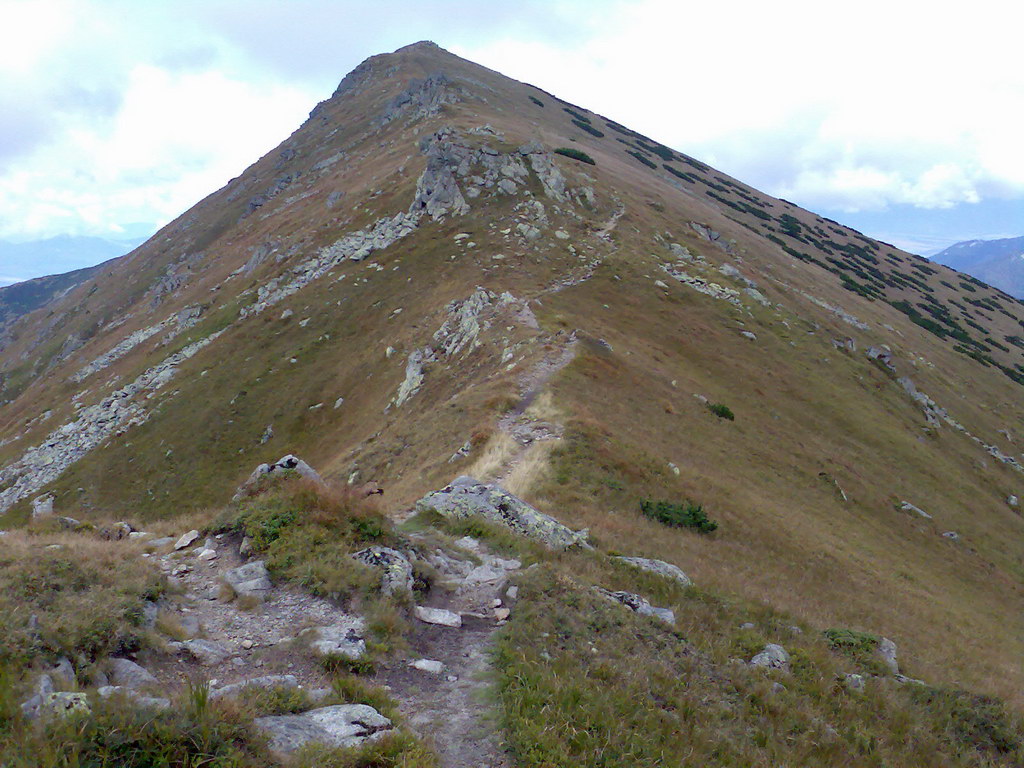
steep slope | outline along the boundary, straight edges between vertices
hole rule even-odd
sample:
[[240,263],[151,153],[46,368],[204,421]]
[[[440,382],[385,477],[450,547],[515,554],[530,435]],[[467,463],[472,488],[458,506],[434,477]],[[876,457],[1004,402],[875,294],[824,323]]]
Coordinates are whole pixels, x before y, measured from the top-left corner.
[[[363,62],[287,141],[135,250],[14,324],[1,363],[0,502],[6,526],[26,521],[33,498],[52,492],[56,509],[82,519],[164,519],[223,505],[256,464],[293,451],[341,483],[378,482],[393,513],[461,473],[496,478],[575,529],[587,527],[600,546],[678,563],[703,586],[770,604],[816,627],[853,626],[894,638],[915,675],[1019,698],[1024,631],[1024,524],[1011,500],[1020,494],[1024,307],[1009,295],[767,195],[599,115],[422,43]],[[644,498],[699,501],[720,526],[711,538],[659,526],[637,511]],[[728,406],[735,420],[716,417],[707,403]]]
[[970,275],[1003,290],[1019,299],[1024,298],[1024,237],[991,240],[974,240],[957,243],[949,247],[932,257],[934,261]]

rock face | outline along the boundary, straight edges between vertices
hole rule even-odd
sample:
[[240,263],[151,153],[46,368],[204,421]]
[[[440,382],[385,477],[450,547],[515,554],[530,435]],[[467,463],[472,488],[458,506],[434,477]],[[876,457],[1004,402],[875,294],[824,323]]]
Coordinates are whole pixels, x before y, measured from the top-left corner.
[[381,571],[381,586],[383,591],[389,594],[402,591],[411,591],[413,584],[413,572],[411,563],[403,554],[391,548],[379,546],[373,546],[355,553],[351,556],[358,561]]
[[516,533],[536,540],[553,549],[563,549],[586,544],[588,531],[573,531],[495,484],[480,483],[472,477],[461,476],[443,489],[428,494],[416,502],[416,511],[435,511],[445,517],[462,518],[478,515],[506,526]]
[[354,747],[392,728],[392,722],[370,706],[359,704],[349,704],[324,707],[296,715],[285,715],[257,718],[254,723],[269,734],[271,748],[276,752],[288,754],[294,752],[307,744],[317,743],[332,747]]
[[595,591],[607,598],[622,604],[631,610],[641,615],[654,617],[671,626],[675,624],[674,612],[669,609],[652,606],[646,598],[636,594],[624,591],[611,591],[595,586]]
[[749,662],[751,666],[778,669],[788,669],[790,659],[788,654],[784,648],[780,645],[774,644],[767,644],[762,651],[754,656]]
[[240,596],[252,596],[263,598],[273,588],[264,561],[258,560],[243,565],[225,572],[224,577],[228,585]]
[[684,587],[692,586],[692,580],[680,569],[676,566],[661,560],[622,556],[615,556],[615,560],[659,575],[675,581]]

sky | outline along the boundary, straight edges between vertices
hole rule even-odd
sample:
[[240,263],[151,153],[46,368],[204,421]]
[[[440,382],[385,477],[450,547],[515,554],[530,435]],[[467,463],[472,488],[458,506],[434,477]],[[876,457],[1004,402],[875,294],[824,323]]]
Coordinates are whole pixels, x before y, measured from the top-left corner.
[[[330,96],[340,79],[364,58],[427,38],[456,53],[612,118],[759,188],[914,252],[928,254],[959,240],[1024,235],[1024,153],[1020,147],[1024,86],[1019,41],[1024,5],[989,0],[961,3],[862,0],[857,3],[651,0],[387,1],[307,0],[0,0],[0,240],[22,241],[68,234],[125,240],[162,225],[235,176],[297,128],[317,102]],[[0,279],[13,266],[0,262]]]

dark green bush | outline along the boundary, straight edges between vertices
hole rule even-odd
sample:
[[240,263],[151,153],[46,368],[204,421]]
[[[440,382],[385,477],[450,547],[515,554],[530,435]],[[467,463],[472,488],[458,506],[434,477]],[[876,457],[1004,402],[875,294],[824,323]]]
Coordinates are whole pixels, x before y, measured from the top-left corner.
[[652,169],[657,169],[657,164],[653,162],[638,152],[637,151],[627,150],[627,154],[631,155],[640,162],[645,165]]
[[714,414],[720,418],[723,418],[731,421],[735,420],[734,414],[728,406],[720,403],[708,404],[709,410]]
[[663,501],[642,500],[640,504],[640,512],[650,518],[670,527],[684,527],[694,529],[701,533],[711,533],[717,529],[718,524],[708,518],[701,505],[688,501],[684,504],[679,504]]
[[596,165],[596,162],[588,154],[577,149],[562,147],[554,150],[555,153],[592,165]]
[[573,120],[572,123],[582,130],[598,138],[602,138],[605,134],[587,123],[582,122],[577,120]]
[[539,99],[533,96],[529,96],[530,100],[536,105],[541,107],[545,106],[543,102]]

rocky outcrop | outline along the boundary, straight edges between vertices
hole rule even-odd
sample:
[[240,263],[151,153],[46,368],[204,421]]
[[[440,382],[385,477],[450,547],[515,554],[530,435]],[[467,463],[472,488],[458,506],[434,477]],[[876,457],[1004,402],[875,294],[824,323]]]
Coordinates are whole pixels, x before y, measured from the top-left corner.
[[677,266],[662,265],[662,269],[673,278],[693,289],[703,294],[719,300],[728,302],[741,307],[740,292],[735,290],[690,274],[686,272]]
[[574,531],[541,512],[497,485],[481,483],[471,477],[461,476],[443,489],[428,494],[416,502],[416,511],[435,511],[445,517],[462,518],[477,515],[505,526],[516,533],[536,540],[551,548],[564,549],[574,546],[586,545],[587,531]]
[[322,744],[329,747],[354,747],[392,729],[392,722],[370,706],[361,704],[347,704],[319,708],[300,714],[263,717],[255,719],[254,723],[268,734],[271,749],[279,753],[290,754],[309,744]]
[[266,566],[262,560],[257,560],[229,570],[224,573],[225,582],[232,588],[237,595],[263,598],[270,592],[272,586]]
[[625,591],[612,591],[599,587],[594,587],[595,591],[604,597],[621,604],[640,615],[656,618],[671,626],[675,624],[674,612],[670,609],[653,606],[647,599],[639,595]]
[[198,306],[188,306],[171,315],[161,322],[134,332],[117,344],[111,349],[88,363],[70,377],[74,382],[79,383],[126,355],[133,349],[148,339],[162,332],[166,332],[165,343],[175,336],[197,324],[202,313],[202,308]]
[[458,103],[466,94],[464,90],[450,81],[446,74],[440,72],[431,75],[422,80],[416,79],[411,80],[405,89],[389,101],[376,121],[376,126],[381,127],[401,117],[407,117],[409,122],[431,117],[437,116],[443,106]]
[[362,635],[364,631],[364,623],[359,617],[353,617],[328,626],[312,627],[299,635],[309,641],[309,647],[319,656],[340,656],[351,659],[358,659],[364,656],[366,652],[366,645]]
[[259,464],[245,482],[237,489],[231,501],[236,502],[243,498],[249,490],[259,482],[262,478],[278,476],[285,472],[292,472],[323,487],[324,482],[319,474],[307,463],[301,459],[291,454],[287,454],[272,464]]
[[526,158],[541,184],[547,196],[558,201],[564,201],[566,197],[566,181],[559,168],[555,163],[551,154],[544,150],[540,144],[535,141],[519,147],[518,152]]
[[29,448],[22,457],[0,470],[0,512],[5,511],[17,502],[35,492],[59,477],[70,466],[110,438],[146,421],[150,415],[141,405],[133,400],[142,394],[149,398],[173,378],[179,365],[192,357],[219,337],[223,331],[219,331],[191,344],[147,370],[126,386],[116,391],[98,403],[81,409],[76,420],[66,424],[50,433],[40,445]]

